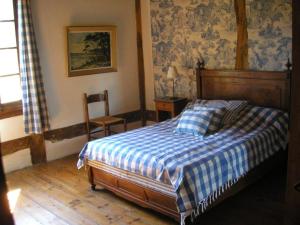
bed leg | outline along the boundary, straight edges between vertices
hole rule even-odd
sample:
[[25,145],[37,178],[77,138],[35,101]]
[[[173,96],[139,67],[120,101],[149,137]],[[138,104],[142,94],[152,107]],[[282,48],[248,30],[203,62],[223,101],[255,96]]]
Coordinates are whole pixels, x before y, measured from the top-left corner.
[[88,179],[91,185],[91,190],[94,191],[96,190],[96,184],[94,183],[94,179],[92,167],[89,166],[88,171]]

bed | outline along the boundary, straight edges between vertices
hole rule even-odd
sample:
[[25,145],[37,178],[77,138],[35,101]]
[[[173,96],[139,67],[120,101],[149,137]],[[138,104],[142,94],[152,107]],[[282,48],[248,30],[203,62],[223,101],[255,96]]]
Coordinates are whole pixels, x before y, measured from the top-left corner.
[[[176,135],[172,131],[178,122],[177,118],[147,127],[98,140],[88,143],[81,152],[78,166],[87,165],[90,185],[94,190],[97,184],[124,198],[144,207],[149,208],[171,217],[183,224],[187,216],[194,218],[225,199],[241,190],[261,177],[280,162],[284,158],[282,149],[286,148],[287,136],[287,113],[264,108],[270,107],[289,111],[290,83],[290,71],[284,72],[264,72],[217,70],[204,70],[199,63],[196,71],[197,89],[197,97],[205,99],[243,99],[248,100],[250,104],[264,107],[249,107],[244,110],[245,116],[230,128],[226,127],[204,140],[188,135]],[[220,167],[214,166],[220,162],[227,173],[220,172]],[[261,123],[250,123],[260,117]],[[266,121],[276,123],[266,127]],[[223,176],[212,176],[219,173]],[[189,184],[192,180],[196,184]],[[267,150],[262,152],[261,148]],[[229,143],[227,147],[224,143]],[[190,163],[185,163],[186,159]]]

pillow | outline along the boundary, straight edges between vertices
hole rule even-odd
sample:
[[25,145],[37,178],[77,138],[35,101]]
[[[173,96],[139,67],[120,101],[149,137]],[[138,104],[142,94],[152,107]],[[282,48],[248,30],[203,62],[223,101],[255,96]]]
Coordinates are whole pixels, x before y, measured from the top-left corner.
[[207,134],[211,134],[217,131],[221,128],[223,119],[225,115],[226,111],[226,109],[224,108],[216,108],[202,107],[198,107],[198,110],[204,111],[207,110],[212,111],[210,112],[214,115],[213,116],[211,119],[208,129]]
[[240,112],[246,107],[248,103],[247,101],[239,100],[233,100],[229,101],[223,100],[198,100],[194,105],[194,109],[196,110],[203,107],[226,108],[226,111],[222,121],[222,124],[225,125],[231,124],[236,121],[236,120],[239,116]]
[[183,112],[180,118],[177,126],[174,132],[184,134],[192,134],[196,136],[203,136],[207,134],[210,134],[214,132],[219,129],[220,125],[220,123],[225,112],[225,109],[221,108],[219,109],[211,108],[207,108],[203,107],[203,108],[198,110],[194,110],[188,109]]
[[194,106],[202,101],[201,99],[194,99],[190,101],[189,101],[181,112],[178,117],[180,117],[185,110],[192,109],[194,108]]
[[198,99],[190,101],[189,101],[186,105],[182,111],[183,113],[185,110],[192,109],[193,109],[195,104],[198,102]]

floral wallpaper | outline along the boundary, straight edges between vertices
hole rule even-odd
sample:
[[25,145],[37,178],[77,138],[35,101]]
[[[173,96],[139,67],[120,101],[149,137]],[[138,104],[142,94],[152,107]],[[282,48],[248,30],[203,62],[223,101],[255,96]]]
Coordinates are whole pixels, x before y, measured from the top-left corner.
[[246,10],[248,21],[248,34],[249,56],[249,65],[251,69],[260,70],[273,70],[277,71],[284,70],[287,59],[289,56],[291,59],[292,45],[292,11],[291,0],[267,0],[263,1],[257,0],[246,0]]
[[[212,68],[233,69],[235,65],[236,45],[237,38],[236,23],[236,17],[234,7],[234,0],[151,0],[151,18],[152,40],[154,72],[155,90],[155,95],[159,97],[172,95],[172,83],[166,79],[168,68],[171,64],[176,67],[178,74],[175,81],[175,95],[178,96],[192,98],[196,96],[196,85],[194,72],[194,68],[197,58],[201,57],[205,60],[206,68]],[[251,69],[268,70],[283,70],[287,57],[291,52],[291,0],[247,0],[247,9],[249,40],[249,62]]]

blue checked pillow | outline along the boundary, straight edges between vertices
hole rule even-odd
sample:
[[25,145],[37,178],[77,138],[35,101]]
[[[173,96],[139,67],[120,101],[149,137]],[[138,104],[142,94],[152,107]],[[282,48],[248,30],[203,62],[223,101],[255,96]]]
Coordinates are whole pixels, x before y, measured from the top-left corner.
[[185,134],[191,134],[197,136],[203,136],[207,134],[210,134],[218,130],[225,112],[225,109],[205,108],[204,106],[202,109],[196,110],[188,109],[183,112],[180,118],[177,126],[175,130],[176,133]]
[[194,104],[193,110],[194,109],[196,110],[203,107],[214,108],[225,108],[226,110],[222,122],[223,125],[226,125],[234,123],[239,117],[240,113],[245,109],[248,104],[248,102],[247,101],[239,100],[232,100],[228,101],[224,100],[197,100]]

